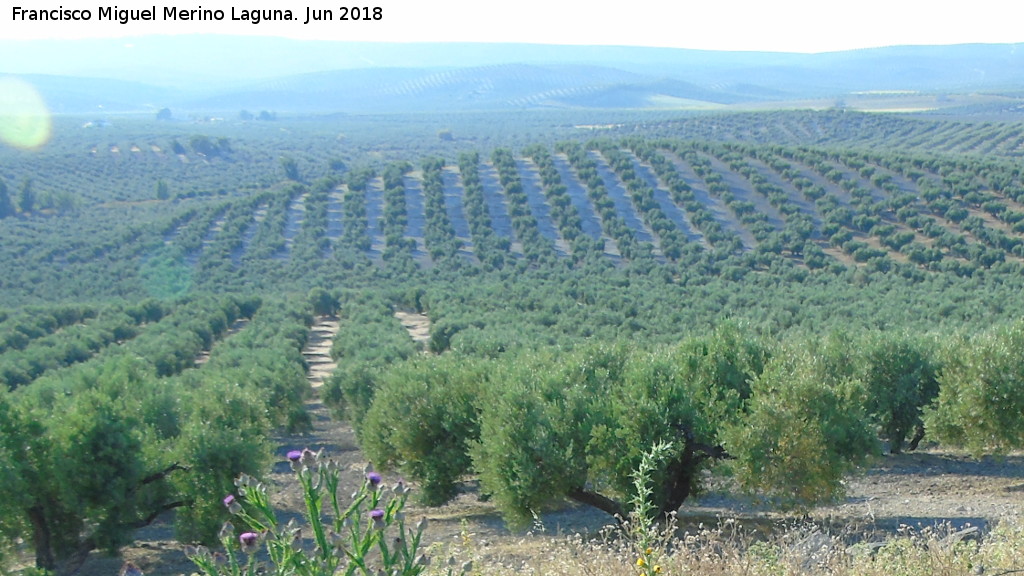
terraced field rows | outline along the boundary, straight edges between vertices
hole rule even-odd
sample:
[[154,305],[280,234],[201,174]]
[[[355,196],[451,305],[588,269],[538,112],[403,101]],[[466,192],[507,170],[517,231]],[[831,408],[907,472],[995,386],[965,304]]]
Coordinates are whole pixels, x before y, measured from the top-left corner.
[[513,254],[522,255],[523,251],[522,243],[516,239],[506,197],[500,184],[494,166],[488,162],[482,162],[478,168],[478,172],[483,191],[483,195],[492,224],[492,228],[498,237],[510,240],[511,244],[510,250]]
[[650,227],[646,225],[638,213],[636,207],[630,198],[625,185],[608,163],[607,159],[598,151],[592,150],[588,152],[589,157],[595,161],[598,173],[613,204],[616,212],[630,230],[638,242],[651,244],[653,254],[660,259],[663,259],[658,240]]
[[269,255],[283,259],[326,257],[343,245],[376,261],[405,254],[422,267],[457,253],[468,263],[500,266],[505,260],[571,259],[594,250],[613,261],[652,258],[657,262],[672,262],[693,251],[781,255],[811,268],[827,266],[829,261],[883,267],[910,262],[926,268],[949,265],[990,267],[1004,261],[1024,262],[1024,185],[1019,170],[995,164],[982,173],[953,161],[912,159],[819,149],[790,149],[729,145],[623,141],[514,153],[498,149],[491,160],[475,155],[463,157],[457,166],[439,163],[428,187],[424,170],[391,164],[389,184],[378,175],[352,187],[331,185],[313,195],[298,184],[281,198],[239,199],[232,204],[186,216],[168,228],[163,241],[180,248],[190,266],[212,266],[226,249],[233,267]]
[[427,251],[424,238],[425,234],[425,209],[422,185],[422,174],[418,178],[408,174],[404,179],[405,201],[407,208],[407,222],[405,232],[406,237],[414,240],[417,244],[412,254],[419,260],[425,259]]
[[301,228],[305,214],[305,207],[306,195],[300,195],[291,202],[288,208],[287,217],[284,233],[284,246],[283,251],[280,255],[281,258],[286,258],[291,251],[293,243]]
[[581,218],[581,230],[594,240],[603,240],[608,250],[617,254],[618,250],[614,246],[614,240],[607,236],[602,229],[599,217],[587,197],[583,187],[564,154],[554,154],[553,161],[562,181],[567,187],[572,204],[577,210]]
[[672,153],[666,153],[672,166],[693,194],[698,203],[708,210],[723,230],[739,239],[744,250],[752,250],[755,246],[755,241],[752,233],[742,225],[734,212],[719,198],[711,193],[708,185],[694,170],[693,166],[683,159]]
[[554,245],[555,251],[561,256],[567,256],[570,251],[569,244],[561,234],[556,223],[551,216],[551,208],[548,204],[542,191],[543,186],[537,168],[529,158],[517,158],[516,167],[523,186],[531,213],[536,220],[540,234]]
[[823,145],[904,152],[923,151],[931,153],[964,154],[991,157],[1018,158],[1024,155],[1024,124],[1017,122],[978,122],[947,120],[931,120],[882,114],[854,113],[838,110],[815,112],[779,112],[765,114],[760,118],[773,120],[754,124],[744,115],[700,117],[664,122],[654,130],[670,135],[686,134],[686,137],[711,141],[800,146]]
[[383,228],[383,218],[384,206],[383,193],[384,187],[381,178],[373,178],[367,185],[365,191],[365,206],[367,222],[366,233],[370,240],[370,246],[369,253],[373,255],[374,259],[380,259],[385,249],[385,240]]
[[447,216],[453,228],[456,239],[462,246],[462,254],[468,259],[478,264],[479,262],[474,254],[473,240],[470,227],[465,216],[464,203],[464,189],[462,185],[461,178],[456,168],[452,167],[447,167],[442,170],[442,179],[444,193],[443,197]]
[[630,151],[626,151],[632,160],[634,170],[653,191],[653,195],[662,210],[689,242],[696,242],[706,249],[708,245],[706,238],[693,224],[683,209],[672,200],[670,192],[664,183],[660,181],[650,165],[642,161]]

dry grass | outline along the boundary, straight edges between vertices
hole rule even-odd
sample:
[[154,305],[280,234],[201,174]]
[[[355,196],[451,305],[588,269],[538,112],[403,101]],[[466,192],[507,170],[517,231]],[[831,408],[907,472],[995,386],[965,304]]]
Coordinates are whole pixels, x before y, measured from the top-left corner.
[[[793,526],[766,538],[740,528],[738,524],[727,520],[713,527],[702,527],[695,532],[664,538],[661,546],[650,551],[647,574],[655,567],[658,574],[716,576],[787,576],[820,574],[834,576],[950,576],[981,574],[1002,575],[1024,571],[1024,524],[1010,519],[999,522],[988,534],[970,530],[953,531],[949,526],[916,530],[904,526],[898,534],[876,541],[862,541],[857,534],[828,534],[815,525]],[[475,541],[468,534],[452,543],[433,545],[434,562],[427,575],[445,575],[456,572],[466,562],[473,562],[472,574],[495,576],[514,575],[559,576],[617,576],[646,573],[637,563],[638,556],[632,543],[617,537],[615,530],[609,530],[594,538],[585,538],[577,534],[554,538],[541,533],[528,534],[514,547],[497,550]]]

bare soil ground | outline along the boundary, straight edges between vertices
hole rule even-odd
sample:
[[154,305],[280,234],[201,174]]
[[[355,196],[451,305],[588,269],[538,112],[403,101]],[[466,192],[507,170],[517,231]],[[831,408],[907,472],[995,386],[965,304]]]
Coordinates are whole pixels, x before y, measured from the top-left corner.
[[422,346],[425,346],[430,337],[430,321],[428,317],[422,314],[406,311],[398,310],[394,314],[397,319],[401,322],[404,328],[408,331],[411,338]]
[[[896,533],[900,526],[921,527],[948,524],[955,530],[968,526],[986,527],[1005,518],[1021,519],[1024,484],[1024,456],[1017,454],[1002,458],[973,459],[963,455],[928,450],[918,453],[884,457],[864,475],[849,480],[848,497],[839,504],[813,509],[807,519],[787,516],[726,493],[710,493],[681,508],[679,515],[679,531],[697,532],[699,525],[712,526],[732,518],[740,529],[756,537],[801,522],[814,522],[829,532],[874,542]],[[614,521],[608,516],[593,509],[569,504],[544,514],[530,532],[510,532],[492,503],[480,501],[474,482],[467,482],[464,491],[449,504],[438,508],[411,507],[408,512],[413,519],[424,515],[431,521],[426,539],[443,547],[475,547],[479,558],[508,566],[529,563],[531,554],[542,553],[552,541],[574,533],[594,535]],[[332,421],[322,405],[311,404],[316,429],[307,436],[279,437],[281,461],[267,479],[277,490],[273,498],[284,520],[301,512],[302,502],[284,457],[287,450],[304,448],[319,449],[349,470],[341,489],[353,492],[362,480],[366,459],[358,448],[350,425]],[[171,576],[195,571],[174,539],[170,516],[139,532],[134,542],[123,550],[124,559],[136,563],[148,576]],[[80,572],[86,576],[115,574],[123,561],[94,554]]]
[[[865,473],[847,479],[847,496],[834,505],[816,507],[808,513],[809,520],[835,531],[856,531],[869,539],[895,533],[902,525],[916,528],[946,524],[955,529],[976,525],[983,529],[1004,518],[1020,518],[1024,510],[1024,455],[1018,453],[1000,457],[973,458],[965,454],[935,449],[925,449],[911,453],[881,456]],[[759,527],[792,519],[758,506],[749,500],[722,492],[710,492],[679,511],[681,518],[708,516],[732,517]]]
[[[835,505],[816,508],[805,518],[834,532],[855,533],[870,541],[880,539],[904,525],[914,527],[948,523],[956,529],[967,525],[985,527],[1004,518],[1020,519],[1024,506],[1024,454],[978,459],[961,454],[928,449],[914,453],[882,457],[864,474],[849,480],[847,498]],[[572,533],[595,534],[613,519],[593,509],[569,504],[543,514],[531,534],[509,531],[492,503],[480,501],[474,482],[468,480],[461,494],[445,506],[435,508],[411,507],[408,512],[412,518],[424,516],[431,520],[426,538],[440,546],[475,546],[481,560],[520,565],[555,539]],[[289,450],[307,448],[321,450],[348,470],[340,490],[351,492],[362,482],[366,458],[358,448],[351,425],[333,420],[316,396],[307,405],[313,417],[314,431],[305,435],[282,435],[276,438],[280,460],[266,479],[274,488],[272,497],[284,520],[300,512],[303,504],[284,454]],[[173,518],[168,514],[147,528],[138,531],[133,542],[122,550],[123,560],[94,553],[79,572],[86,576],[116,575],[124,559],[133,562],[149,576],[170,576],[195,572],[173,535]],[[732,519],[754,533],[762,533],[796,521],[746,499],[729,494],[726,483],[710,482],[718,488],[684,506],[679,513],[680,531]],[[318,318],[305,353],[311,367],[310,378],[315,391],[333,368],[328,354],[331,338],[337,329],[337,319]],[[419,315],[395,313],[419,339],[429,333],[429,320]]]
[[[809,520],[834,533],[857,534],[856,538],[875,542],[894,533],[903,525],[919,528],[947,523],[955,530],[969,525],[984,528],[1005,518],[1021,519],[1024,484],[1024,456],[1017,454],[1001,458],[973,459],[963,455],[928,450],[917,453],[884,457],[864,475],[850,480],[847,499],[836,505],[813,509],[806,520],[783,515],[742,498],[720,493],[710,493],[680,509],[679,530],[695,532],[700,525],[713,525],[732,518],[740,528],[756,536]],[[462,494],[448,504],[439,508],[410,507],[410,517],[426,516],[431,521],[426,539],[441,546],[476,546],[479,557],[509,566],[529,562],[530,555],[542,551],[551,540],[573,534],[595,535],[613,519],[595,509],[571,505],[543,514],[531,533],[509,531],[492,503],[480,501],[474,484],[468,481]],[[321,449],[349,470],[341,490],[354,491],[362,479],[366,459],[357,446],[351,426],[333,421],[323,406],[315,402],[311,405],[316,429],[307,436],[279,437],[281,461],[267,479],[277,490],[273,497],[284,520],[299,513],[303,504],[283,455],[289,450],[302,448]],[[148,576],[168,576],[193,573],[194,569],[173,537],[170,516],[139,532],[134,542],[123,550],[124,559],[134,561]],[[115,574],[123,561],[94,554],[80,572],[87,576]]]
[[310,334],[303,352],[304,357],[309,368],[307,376],[314,390],[318,389],[336,368],[336,364],[330,355],[331,344],[340,327],[340,321],[337,317],[327,316],[317,318],[310,330]]

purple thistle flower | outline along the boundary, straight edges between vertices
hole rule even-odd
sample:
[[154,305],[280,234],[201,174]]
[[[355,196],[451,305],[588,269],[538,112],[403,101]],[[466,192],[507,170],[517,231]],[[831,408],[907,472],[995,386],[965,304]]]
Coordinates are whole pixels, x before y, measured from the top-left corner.
[[238,514],[242,509],[242,507],[233,494],[229,494],[222,501],[224,505],[228,510],[232,514]]
[[370,471],[372,472],[367,473],[366,477],[371,486],[376,487],[382,482],[382,477],[379,473]]
[[373,528],[380,530],[383,530],[386,526],[384,519],[385,518],[385,514],[384,510],[380,509],[375,509],[370,511],[369,515],[373,523]]
[[242,551],[248,554],[254,553],[258,549],[259,535],[254,532],[245,532],[240,535],[239,539]]
[[292,450],[287,453],[287,458],[290,462],[291,469],[294,471],[298,471],[302,469],[303,465],[302,460],[303,452],[299,450]]

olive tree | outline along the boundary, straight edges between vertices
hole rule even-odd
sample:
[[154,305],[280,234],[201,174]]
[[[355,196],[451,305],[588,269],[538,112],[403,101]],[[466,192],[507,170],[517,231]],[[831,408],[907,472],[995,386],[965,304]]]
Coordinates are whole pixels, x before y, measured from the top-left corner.
[[0,534],[21,536],[34,548],[37,567],[61,574],[73,573],[93,549],[113,553],[129,541],[133,530],[151,523],[162,513],[176,509],[180,538],[213,542],[224,515],[217,505],[239,472],[260,473],[270,454],[265,442],[267,406],[255,388],[242,388],[233,383],[208,382],[202,389],[185,385],[183,380],[156,378],[153,368],[138,358],[120,357],[59,375],[44,383],[37,382],[0,402]]
[[976,454],[1007,451],[1024,447],[1024,419],[1020,418],[1024,410],[1024,320],[970,337],[954,336],[945,348],[941,371],[939,377],[940,390],[934,404],[926,411],[925,419],[931,436],[944,443],[964,447]]
[[361,424],[362,446],[372,461],[383,467],[399,467],[408,475],[422,481],[422,500],[428,505],[439,505],[454,497],[456,482],[472,468],[467,444],[480,438],[476,403],[479,389],[487,382],[490,363],[450,355],[441,357],[420,356],[384,374],[373,402]]
[[[865,412],[863,386],[850,376],[829,377],[829,369],[848,363],[848,358],[795,355],[789,349],[778,359],[764,342],[731,328],[670,346],[644,351],[628,345],[594,345],[570,352],[553,350],[510,352],[488,361],[475,400],[464,395],[474,389],[447,376],[437,377],[454,366],[436,358],[419,359],[396,369],[402,378],[382,376],[367,421],[376,432],[363,431],[386,461],[421,481],[442,459],[461,474],[449,474],[444,481],[454,483],[460,475],[472,473],[478,476],[482,491],[492,497],[509,521],[522,524],[550,505],[568,498],[625,518],[636,489],[633,472],[653,445],[672,445],[651,472],[650,504],[657,516],[671,513],[702,488],[703,470],[734,473],[744,486],[783,504],[798,505],[832,498],[840,492],[842,475],[863,463],[878,446]],[[403,440],[421,435],[427,439],[468,434],[445,442],[427,441],[417,444]],[[446,408],[429,407],[443,397]]]
[[900,453],[907,438],[910,436],[909,449],[914,451],[926,433],[922,417],[924,409],[938,395],[937,364],[930,352],[936,344],[907,334],[875,333],[861,339],[859,343],[860,365],[857,372],[866,387],[868,411],[884,436],[889,442],[890,451],[894,454]]
[[844,476],[867,461],[877,450],[877,440],[864,407],[864,387],[860,382],[834,369],[845,360],[837,357],[837,349],[824,346],[825,353],[806,344],[789,346],[775,354],[762,373],[753,378],[752,395],[744,417],[732,423],[725,435],[730,451],[737,459],[730,465],[740,485],[749,492],[786,507],[801,507],[818,502],[830,501],[842,494]]
[[[22,529],[35,551],[37,567],[49,570],[72,571],[93,548],[114,552],[126,542],[131,530],[152,521],[159,513],[182,504],[171,492],[167,482],[168,476],[182,468],[177,463],[158,459],[159,450],[147,445],[153,440],[152,429],[143,420],[139,405],[110,394],[105,390],[93,389],[51,398],[18,398],[5,408],[6,413],[0,428],[0,441],[11,460],[4,470],[5,481],[0,489],[0,499],[5,512],[0,524],[4,529]],[[102,377],[123,384],[143,386],[142,382],[132,378],[138,374],[123,366],[111,366],[102,371]],[[51,418],[49,414],[60,414],[60,418]]]

